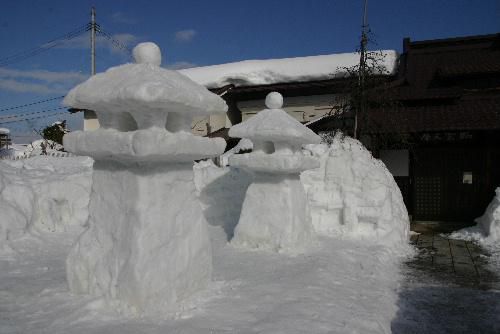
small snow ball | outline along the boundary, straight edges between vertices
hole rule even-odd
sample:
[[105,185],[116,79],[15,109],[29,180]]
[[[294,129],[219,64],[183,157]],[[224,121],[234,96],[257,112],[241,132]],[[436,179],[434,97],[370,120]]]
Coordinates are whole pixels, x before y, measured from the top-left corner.
[[162,58],[160,49],[155,43],[149,42],[140,43],[134,47],[133,52],[133,56],[136,63],[143,64],[145,63],[160,66],[161,62],[161,58]]
[[270,109],[278,109],[282,108],[283,104],[283,97],[280,93],[276,92],[271,92],[266,96],[265,103],[266,107]]

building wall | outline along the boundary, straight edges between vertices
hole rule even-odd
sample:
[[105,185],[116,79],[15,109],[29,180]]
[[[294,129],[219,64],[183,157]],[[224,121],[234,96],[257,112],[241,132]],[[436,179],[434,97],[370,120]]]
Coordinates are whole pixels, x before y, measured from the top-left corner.
[[[307,96],[285,97],[284,100],[284,110],[301,123],[305,123],[311,121],[320,117],[331,111],[333,106],[337,106],[341,104],[341,95],[331,94],[326,94],[322,95],[313,95]],[[237,105],[242,114],[242,120],[243,122],[267,107],[265,107],[264,99],[259,100],[243,101],[237,103]]]

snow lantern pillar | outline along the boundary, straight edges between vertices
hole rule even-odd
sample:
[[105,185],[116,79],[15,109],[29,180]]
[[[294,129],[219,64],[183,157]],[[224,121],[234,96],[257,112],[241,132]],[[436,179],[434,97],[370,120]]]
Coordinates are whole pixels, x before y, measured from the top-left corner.
[[243,168],[254,172],[255,177],[254,181],[247,190],[238,224],[236,228],[232,244],[253,248],[259,248],[268,249],[280,252],[296,252],[304,248],[310,242],[312,231],[312,225],[305,193],[299,177],[301,172],[308,169],[319,167],[319,161],[312,157],[303,155],[301,148],[303,144],[320,143],[320,137],[282,110],[283,98],[278,92],[272,92],[267,95],[265,103],[267,108],[248,120],[229,129],[229,136],[250,139],[254,145],[253,152],[246,154],[237,154],[230,157],[229,164],[234,167]]
[[193,160],[220,155],[225,149],[225,140],[193,136],[190,126],[193,116],[226,112],[227,106],[221,98],[177,72],[160,68],[161,52],[154,43],[141,43],[132,50],[137,63],[122,65],[96,75],[71,90],[63,103],[74,108],[95,110],[102,128],[92,131],[78,131],[65,135],[64,142],[66,149],[75,154],[92,156],[95,160],[88,223],[89,227],[81,236],[67,258],[67,278],[71,290],[76,293],[89,294],[119,301],[141,313],[175,310],[178,303],[207,286],[211,278],[212,266],[211,248],[207,227],[193,182]]

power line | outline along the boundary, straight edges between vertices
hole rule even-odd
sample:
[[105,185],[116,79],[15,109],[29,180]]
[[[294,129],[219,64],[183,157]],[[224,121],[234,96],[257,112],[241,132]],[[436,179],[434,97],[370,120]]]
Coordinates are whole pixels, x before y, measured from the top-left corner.
[[113,46],[124,51],[131,56],[132,55],[132,51],[128,46],[121,42],[117,40],[110,34],[104,31],[98,26],[97,32],[102,35],[110,41],[112,45]]
[[[0,124],[4,124],[21,122],[31,120],[37,119],[46,118],[58,115],[65,114],[69,114],[66,112],[58,112],[60,113],[56,113],[48,115],[40,116],[36,117],[26,118],[23,119],[10,121],[0,122]],[[65,107],[61,107],[57,109],[65,109]]]
[[[21,105],[9,107],[1,109],[0,108],[0,112],[17,109],[26,107],[43,103],[55,100],[64,98],[66,96],[62,95],[64,96],[60,96],[47,99],[33,102]],[[0,118],[2,117],[1,115]]]
[[0,116],[0,121],[4,120],[5,119],[17,118],[31,115],[36,114],[37,114],[59,110],[66,107],[59,107],[55,108],[39,111],[32,112],[19,114],[15,115]]
[[10,64],[21,61],[34,56],[51,49],[68,41],[77,37],[90,30],[90,26],[91,25],[87,24],[56,38],[49,41],[37,47],[32,48],[24,51],[19,52],[10,56],[0,59],[0,66],[10,65]]

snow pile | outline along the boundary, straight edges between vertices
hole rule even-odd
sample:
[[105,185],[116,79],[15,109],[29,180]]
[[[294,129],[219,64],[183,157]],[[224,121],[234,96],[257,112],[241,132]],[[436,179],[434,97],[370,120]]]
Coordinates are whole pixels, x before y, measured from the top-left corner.
[[485,213],[482,216],[475,219],[477,225],[454,232],[450,235],[450,238],[455,239],[475,240],[488,247],[488,248],[495,247],[500,248],[500,225],[500,186],[495,191],[495,196],[486,209]]
[[160,68],[161,54],[158,47],[152,43],[141,43],[134,48],[133,52],[136,63],[119,66],[94,76],[70,91],[63,102],[73,107],[95,110],[102,128],[88,132],[77,131],[66,135],[64,141],[67,150],[74,153],[89,155],[95,159],[92,190],[89,208],[89,229],[83,233],[67,258],[67,277],[70,288],[73,292],[104,298],[108,302],[118,304],[140,314],[152,314],[175,311],[188,299],[209,286],[212,273],[212,257],[207,226],[193,180],[193,160],[220,155],[225,149],[225,140],[198,137],[191,134],[191,122],[194,115],[226,112],[227,106],[222,99],[179,73]]
[[28,230],[47,231],[63,231],[72,226],[83,226],[88,219],[88,204],[91,185],[92,159],[81,157],[68,158],[34,157],[29,159],[13,161],[4,160],[0,162],[0,243],[6,240],[14,240],[24,235]]
[[300,181],[299,175],[301,171],[319,166],[317,159],[302,154],[301,148],[303,144],[320,143],[320,137],[282,110],[283,100],[282,95],[276,92],[272,92],[267,95],[265,102],[267,109],[260,111],[257,115],[242,123],[233,126],[229,131],[229,136],[250,139],[253,144],[253,152],[230,156],[229,161],[231,166],[248,170],[255,173],[254,180],[247,189],[238,225],[237,224],[231,244],[252,248],[268,249],[278,252],[287,252],[294,253],[301,252],[311,244],[312,236],[312,228],[309,210],[303,186]]
[[25,156],[40,155],[42,156],[44,149],[46,153],[51,153],[63,151],[64,147],[60,144],[51,140],[40,139],[34,141],[28,145],[27,146],[25,150]]
[[409,218],[399,189],[392,176],[382,162],[373,158],[368,150],[360,142],[349,137],[344,137],[336,135],[330,147],[324,144],[306,146],[312,155],[320,159],[321,165],[319,169],[302,172],[301,178],[306,190],[309,204],[311,208],[313,226],[319,234],[331,235],[336,237],[357,239],[362,238],[393,246],[404,245],[409,241]]
[[[237,86],[245,86],[264,85],[289,82],[301,82],[317,80],[326,80],[347,75],[345,68],[354,66],[359,63],[359,54],[355,53],[338,54],[291,58],[260,60],[249,60],[225,64],[185,69],[178,71],[198,83],[208,88],[217,88],[231,84]],[[381,63],[382,73],[376,74],[390,74],[394,73],[397,63],[397,52],[393,50],[382,50],[382,65]]]
[[9,145],[9,149],[0,149],[0,157],[19,158],[24,158],[37,155],[59,153],[63,151],[64,147],[58,143],[50,140],[40,139],[34,141],[27,145],[23,145],[15,144]]

